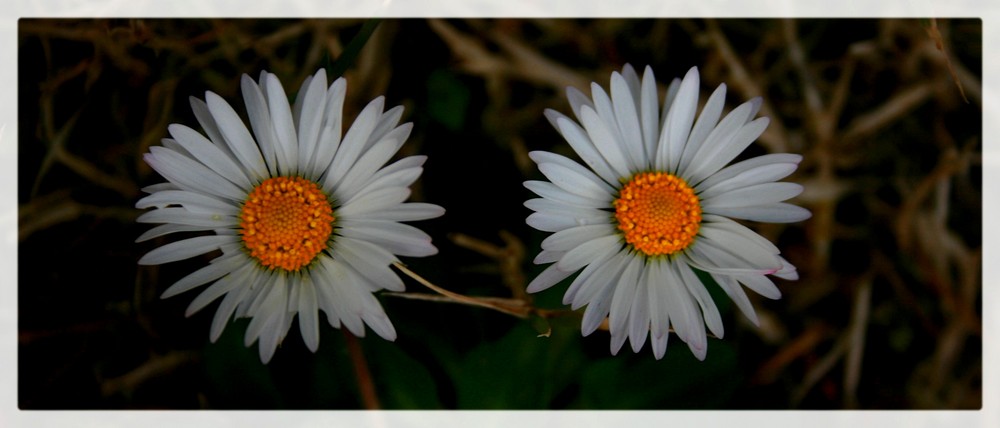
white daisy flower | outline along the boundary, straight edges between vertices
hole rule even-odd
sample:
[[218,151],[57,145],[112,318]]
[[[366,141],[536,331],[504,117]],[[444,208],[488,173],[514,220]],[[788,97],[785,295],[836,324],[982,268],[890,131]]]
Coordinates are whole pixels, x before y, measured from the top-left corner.
[[395,329],[372,293],[382,289],[403,291],[404,283],[390,268],[397,255],[420,257],[437,253],[427,233],[399,222],[435,218],[445,213],[442,207],[425,203],[404,203],[411,193],[409,187],[421,174],[425,156],[410,156],[383,167],[405,142],[413,124],[398,125],[404,109],[400,106],[383,112],[383,96],[369,102],[343,137],[342,132],[346,79],[340,78],[327,87],[327,75],[322,69],[305,80],[292,106],[276,76],[263,71],[258,82],[244,74],[242,88],[253,136],[231,106],[215,93],[207,92],[205,101],[191,97],[192,108],[207,137],[181,123],[168,126],[172,139],[164,139],[162,147],[153,146],[143,159],[169,181],[143,189],[150,194],[135,204],[139,208],[158,208],[137,218],[141,223],[162,223],[138,237],[137,243],[174,232],[212,231],[216,233],[184,239],[154,249],[139,260],[140,265],[164,264],[219,250],[223,253],[208,265],[177,281],[162,294],[163,299],[211,283],[187,308],[188,316],[223,296],[209,331],[212,342],[217,340],[227,322],[234,317],[252,317],[246,332],[246,347],[259,339],[259,356],[265,364],[286,335],[296,314],[304,343],[315,353],[319,344],[319,310],[325,311],[328,322],[337,329],[342,325],[359,338],[365,334],[364,323],[386,340],[395,340]]
[[582,269],[562,299],[575,310],[586,305],[581,332],[588,336],[608,317],[612,354],[617,354],[627,337],[637,353],[649,334],[656,359],[664,357],[671,327],[697,358],[704,360],[708,348],[705,327],[719,338],[724,334],[720,313],[694,269],[708,273],[753,323],[759,323],[742,285],[765,297],[777,300],[781,294],[767,275],[797,280],[797,271],[770,242],[734,219],[781,223],[809,219],[809,210],[782,202],[801,193],[802,185],[777,181],[793,173],[802,157],[795,154],[768,154],[726,166],[765,130],[768,118],[753,119],[762,104],[759,97],[741,105],[721,119],[726,89],[722,84],[711,95],[698,116],[699,74],[693,67],[682,80],[675,79],[669,87],[663,112],[659,113],[657,89],[652,70],[647,67],[641,80],[629,64],[619,72],[612,73],[610,97],[596,82],[591,85],[592,101],[576,89],[567,88],[568,100],[581,125],[557,111],[547,110],[545,115],[585,163],[586,167],[561,155],[538,150],[529,154],[549,181],[526,181],[525,186],[541,197],[529,200],[524,204],[535,212],[526,219],[531,227],[553,233],[542,242],[535,264],[553,263],[529,284],[528,292],[543,291]]

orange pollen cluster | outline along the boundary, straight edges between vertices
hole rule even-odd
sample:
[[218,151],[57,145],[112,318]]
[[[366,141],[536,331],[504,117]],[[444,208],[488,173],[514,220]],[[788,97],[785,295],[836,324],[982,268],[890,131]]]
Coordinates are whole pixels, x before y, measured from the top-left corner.
[[672,174],[659,172],[647,172],[636,175],[621,188],[618,198],[613,203],[618,226],[627,241],[632,247],[648,256],[669,255],[688,247],[693,241],[699,230],[702,212],[698,198],[691,187],[682,179]]
[[264,181],[248,195],[240,214],[243,242],[250,255],[265,267],[296,271],[311,263],[326,246],[332,232],[334,219],[332,207],[326,196],[316,183],[299,177],[274,177]]

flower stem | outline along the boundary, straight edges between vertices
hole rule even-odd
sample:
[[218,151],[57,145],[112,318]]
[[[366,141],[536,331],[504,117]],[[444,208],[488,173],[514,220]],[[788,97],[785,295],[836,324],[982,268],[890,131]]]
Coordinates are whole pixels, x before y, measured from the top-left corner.
[[351,333],[342,327],[341,330],[344,335],[348,350],[354,367],[359,389],[364,407],[369,410],[376,410],[381,408],[372,377],[358,339]]

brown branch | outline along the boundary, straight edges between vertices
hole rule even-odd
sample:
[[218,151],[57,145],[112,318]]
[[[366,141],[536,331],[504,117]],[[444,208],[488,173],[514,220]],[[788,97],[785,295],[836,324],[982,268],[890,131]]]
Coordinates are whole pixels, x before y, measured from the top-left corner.
[[369,410],[377,410],[381,408],[372,377],[358,339],[350,332],[345,328],[341,328],[354,368],[358,383],[358,385],[364,407]]

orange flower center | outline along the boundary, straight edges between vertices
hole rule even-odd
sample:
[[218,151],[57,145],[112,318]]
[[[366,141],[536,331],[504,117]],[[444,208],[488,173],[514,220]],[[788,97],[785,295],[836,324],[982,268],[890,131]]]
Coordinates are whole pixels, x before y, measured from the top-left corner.
[[334,219],[333,210],[326,196],[316,183],[299,177],[274,177],[264,181],[248,195],[240,214],[243,242],[252,257],[267,268],[279,268],[289,271],[297,271],[312,262],[325,247],[332,232]]
[[699,230],[702,212],[699,201],[692,188],[682,179],[672,174],[659,172],[647,172],[636,175],[621,188],[618,198],[613,202],[618,228],[623,234],[627,243],[640,252],[648,256],[656,256],[673,254],[690,246]]

